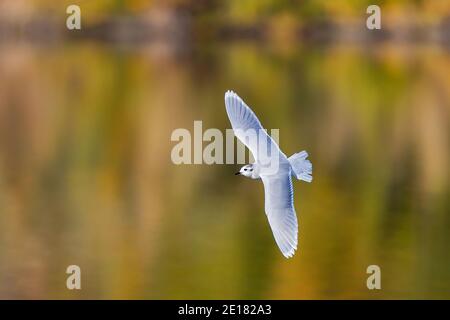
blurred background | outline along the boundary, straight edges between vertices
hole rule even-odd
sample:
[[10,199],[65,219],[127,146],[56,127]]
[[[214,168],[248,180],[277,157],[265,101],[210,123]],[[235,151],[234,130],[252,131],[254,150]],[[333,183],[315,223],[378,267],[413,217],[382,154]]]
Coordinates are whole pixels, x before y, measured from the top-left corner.
[[[450,2],[441,0],[389,1],[170,0],[166,1],[120,0],[37,1],[27,0],[0,0],[0,298],[125,299],[235,299],[450,298]],[[274,243],[265,215],[262,183],[233,176],[238,165],[173,165],[170,158],[172,130],[179,128],[193,129],[193,120],[203,120],[203,128],[229,129],[222,96],[227,89],[234,89],[251,105],[267,128],[280,128],[280,144],[286,155],[307,149],[314,166],[313,184],[294,182],[296,207],[300,225],[299,250],[292,260],[285,260]],[[377,3],[382,9],[382,30],[366,30],[366,7]],[[366,268],[373,263],[382,267],[382,291],[368,291]],[[82,269],[82,290],[66,290],[66,268],[73,263]],[[66,30],[66,7],[71,4],[80,5],[82,31]]]

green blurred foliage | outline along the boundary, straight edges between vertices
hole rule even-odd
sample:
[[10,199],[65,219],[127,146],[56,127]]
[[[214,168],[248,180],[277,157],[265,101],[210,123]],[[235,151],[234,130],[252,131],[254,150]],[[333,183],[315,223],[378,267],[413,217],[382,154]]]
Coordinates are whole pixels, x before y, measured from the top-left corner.
[[[301,1],[289,0],[229,0],[225,1],[213,0],[155,0],[151,1],[143,0],[81,0],[76,3],[92,16],[102,16],[116,14],[138,14],[154,8],[169,8],[186,10],[201,16],[213,15],[223,22],[227,21],[243,23],[251,23],[275,16],[281,13],[286,13],[302,20],[317,19],[337,19],[341,17],[355,17],[365,13],[366,8],[373,3],[382,7],[383,14],[403,16],[407,19],[409,14],[420,17],[445,18],[450,14],[450,2],[440,0],[380,0],[376,1],[362,0],[331,1],[325,0],[305,0]],[[69,0],[60,1],[57,6],[52,0],[17,0],[23,2],[37,10],[49,10],[53,12],[58,12],[74,2]]]
[[[314,45],[281,39],[256,43],[249,41],[193,43],[175,49],[170,43],[146,43],[126,46],[92,41],[62,41],[55,44],[1,42],[0,59],[0,298],[272,298],[450,298],[450,233],[450,147],[450,60],[446,47],[428,43],[386,43]],[[267,128],[280,128],[280,145],[287,155],[308,149],[314,166],[313,184],[295,183],[295,201],[300,223],[299,250],[293,260],[286,261],[277,250],[264,214],[263,192],[261,183],[235,177],[236,165],[175,166],[170,160],[172,130],[179,128],[192,129],[194,120],[202,119],[204,128],[229,128],[222,97],[226,89],[234,89],[251,105]],[[288,28],[308,21],[332,19],[363,19],[368,1],[182,1],[131,1],[79,0],[86,25],[124,15],[144,16],[153,10],[174,9],[189,12],[200,25],[252,24],[266,22],[276,29],[279,23]],[[450,1],[381,1],[385,22],[441,23],[449,14]],[[2,14],[28,12],[28,18],[46,14],[65,19],[65,7],[73,1],[2,1]],[[369,264],[379,264],[382,270],[382,291],[376,293],[366,290],[366,269]],[[71,263],[82,267],[82,291],[75,292],[65,289],[66,268]]]
[[[449,298],[450,268],[449,241],[449,135],[450,67],[447,53],[437,47],[416,47],[413,51],[390,45],[370,49],[346,46],[278,48],[245,43],[223,44],[197,49],[195,53],[182,57],[162,55],[148,46],[124,51],[92,43],[73,44],[39,49],[26,46],[5,47],[0,56],[0,296],[7,298],[398,298]],[[258,182],[234,177],[235,165],[174,166],[170,160],[172,130],[182,127],[192,129],[194,120],[203,119],[204,128],[215,127],[222,129],[230,127],[222,104],[225,89],[234,89],[250,104],[268,128],[280,128],[280,145],[287,155],[307,148],[315,167],[313,184],[295,183],[295,201],[300,223],[299,251],[293,260],[286,261],[277,250],[265,217],[262,185]],[[65,289],[65,267],[76,262],[83,271],[83,290],[75,293]],[[377,263],[382,269],[382,291],[376,294],[365,289],[366,266]]]

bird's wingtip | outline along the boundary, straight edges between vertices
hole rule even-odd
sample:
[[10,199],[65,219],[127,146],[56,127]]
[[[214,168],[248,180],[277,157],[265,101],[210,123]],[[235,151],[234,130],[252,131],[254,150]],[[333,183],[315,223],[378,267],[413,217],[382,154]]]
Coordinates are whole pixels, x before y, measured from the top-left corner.
[[225,93],[225,98],[227,98],[229,96],[233,96],[235,94],[234,91],[230,90],[227,90]]
[[289,249],[289,251],[285,253],[286,252],[282,252],[285,258],[288,259],[292,258],[295,254],[297,248],[295,246],[293,249],[292,247],[290,251]]

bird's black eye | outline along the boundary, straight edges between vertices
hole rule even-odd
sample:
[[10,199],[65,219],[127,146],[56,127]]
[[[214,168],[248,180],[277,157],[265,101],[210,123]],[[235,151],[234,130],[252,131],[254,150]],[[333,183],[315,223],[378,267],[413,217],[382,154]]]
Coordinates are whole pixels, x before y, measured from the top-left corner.
[[244,169],[244,171],[247,171],[247,169]]

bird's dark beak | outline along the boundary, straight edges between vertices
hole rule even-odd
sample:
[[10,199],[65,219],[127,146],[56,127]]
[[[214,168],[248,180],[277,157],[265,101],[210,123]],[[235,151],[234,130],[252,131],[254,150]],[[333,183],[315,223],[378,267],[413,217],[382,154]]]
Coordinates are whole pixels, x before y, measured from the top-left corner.
[[236,172],[235,175],[240,175],[242,173],[240,172]]

